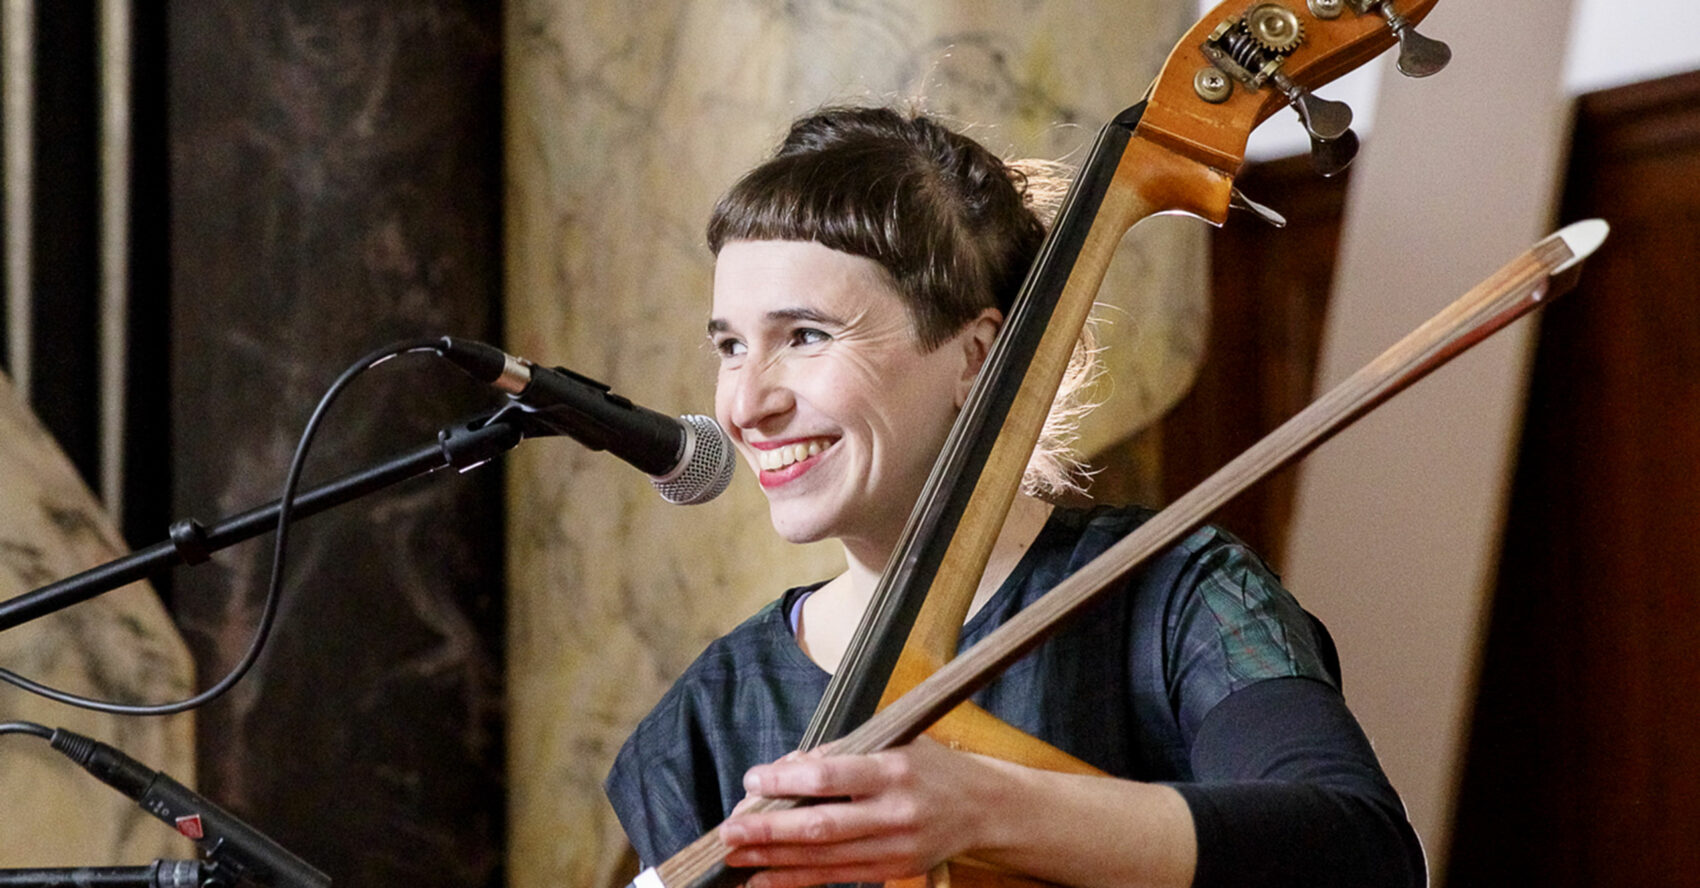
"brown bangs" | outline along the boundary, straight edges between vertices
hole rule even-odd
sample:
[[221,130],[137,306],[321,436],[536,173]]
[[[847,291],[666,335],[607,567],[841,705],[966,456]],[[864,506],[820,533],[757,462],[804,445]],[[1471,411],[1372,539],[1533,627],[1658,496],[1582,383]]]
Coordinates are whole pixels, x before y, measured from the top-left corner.
[[[1007,307],[1020,280],[991,280],[994,269],[1010,265],[990,255],[1002,239],[973,231],[973,198],[948,182],[940,165],[961,151],[950,141],[963,138],[939,127],[919,146],[913,139],[914,125],[892,114],[893,120],[912,134],[908,142],[884,132],[838,132],[826,140],[794,132],[776,156],[744,176],[718,201],[707,229],[708,247],[717,254],[724,244],[738,240],[792,240],[817,242],[832,249],[873,260],[889,272],[910,313],[924,348],[936,347],[986,307]],[[1043,230],[1035,223],[1032,227],[1035,246]]]

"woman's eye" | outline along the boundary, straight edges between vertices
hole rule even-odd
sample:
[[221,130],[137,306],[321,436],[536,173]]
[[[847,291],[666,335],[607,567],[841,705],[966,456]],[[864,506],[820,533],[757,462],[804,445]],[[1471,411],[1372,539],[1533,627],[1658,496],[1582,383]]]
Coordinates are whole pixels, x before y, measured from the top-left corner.
[[831,338],[826,332],[812,328],[800,328],[792,332],[793,344],[800,345],[812,345],[826,342]]
[[716,352],[723,358],[729,358],[743,355],[747,350],[745,344],[740,340],[729,338],[714,341],[713,345]]

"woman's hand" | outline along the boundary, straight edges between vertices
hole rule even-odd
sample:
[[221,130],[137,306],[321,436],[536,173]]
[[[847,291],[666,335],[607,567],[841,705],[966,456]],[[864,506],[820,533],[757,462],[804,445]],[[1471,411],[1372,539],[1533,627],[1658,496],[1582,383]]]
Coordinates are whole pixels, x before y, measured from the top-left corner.
[[[831,882],[875,882],[923,874],[940,862],[982,844],[998,781],[996,765],[980,757],[954,751],[924,737],[907,746],[870,755],[830,756],[814,753],[791,755],[772,764],[752,768],[743,779],[747,797],[719,829],[720,839],[734,850],[726,859],[729,865],[767,868],[748,884],[760,888],[787,888]],[[801,797],[829,799],[816,804],[774,812],[746,813],[754,798]]]

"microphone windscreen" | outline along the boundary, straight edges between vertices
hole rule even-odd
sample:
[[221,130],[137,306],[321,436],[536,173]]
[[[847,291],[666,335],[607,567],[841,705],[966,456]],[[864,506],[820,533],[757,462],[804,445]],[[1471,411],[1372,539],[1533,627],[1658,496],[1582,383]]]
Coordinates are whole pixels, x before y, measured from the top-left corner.
[[663,498],[671,503],[685,505],[707,502],[725,491],[733,474],[736,460],[731,443],[725,433],[711,417],[700,415],[680,416],[680,421],[689,430],[678,468],[664,476],[651,476],[652,483]]

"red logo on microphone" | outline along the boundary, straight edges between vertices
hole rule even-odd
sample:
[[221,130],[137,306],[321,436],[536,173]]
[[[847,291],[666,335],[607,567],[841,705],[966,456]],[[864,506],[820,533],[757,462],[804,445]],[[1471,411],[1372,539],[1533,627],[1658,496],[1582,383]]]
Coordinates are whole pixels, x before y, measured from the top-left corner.
[[179,817],[175,819],[175,827],[180,833],[193,840],[201,840],[204,836],[202,817],[198,814]]

